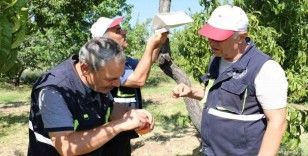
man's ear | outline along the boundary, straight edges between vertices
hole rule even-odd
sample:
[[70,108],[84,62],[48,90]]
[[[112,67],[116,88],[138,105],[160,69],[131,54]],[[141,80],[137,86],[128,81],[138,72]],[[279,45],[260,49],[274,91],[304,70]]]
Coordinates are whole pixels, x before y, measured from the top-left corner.
[[90,71],[90,68],[88,64],[86,63],[81,63],[80,65],[80,69],[82,73],[82,75],[88,75]]
[[245,32],[240,32],[239,35],[238,40],[239,38],[239,43],[245,43],[245,40],[247,36],[247,33]]

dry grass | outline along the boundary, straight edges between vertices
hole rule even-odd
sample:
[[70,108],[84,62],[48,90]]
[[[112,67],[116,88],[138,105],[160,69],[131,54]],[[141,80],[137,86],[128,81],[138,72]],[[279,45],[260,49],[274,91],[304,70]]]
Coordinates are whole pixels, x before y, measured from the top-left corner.
[[[198,150],[199,142],[196,136],[196,132],[192,126],[189,123],[186,110],[182,100],[177,100],[170,98],[170,93],[172,88],[175,84],[167,82],[155,87],[145,88],[143,90],[143,95],[145,102],[145,106],[149,111],[153,113],[156,118],[156,127],[153,132],[142,136],[132,141],[133,153],[131,154],[135,156],[144,155],[158,156],[171,155],[193,155],[193,151],[199,153]],[[5,93],[6,97],[4,96],[0,97],[0,156],[10,156],[15,155],[22,156],[26,155],[28,142],[28,126],[29,102],[30,88],[26,89],[9,91],[9,88],[1,88],[0,92]],[[23,99],[21,100],[15,100],[17,99]]]
[[[155,84],[154,86],[143,88],[142,91],[145,103],[145,108],[149,110],[154,116],[156,120],[156,126],[153,132],[142,136],[136,139],[132,140],[133,156],[168,156],[179,155],[183,156],[194,155],[200,155],[199,150],[199,141],[197,136],[196,138],[197,133],[190,123],[184,103],[181,99],[175,99],[171,98],[171,91],[175,84],[173,81],[164,81]],[[10,90],[10,88],[5,87],[1,87],[0,92],[3,96],[0,96],[0,156],[9,156],[16,155],[21,156],[26,155],[28,142],[28,120],[30,87],[26,87],[22,89],[16,89]],[[304,134],[302,137],[302,141],[301,146],[303,150],[303,155],[308,155],[307,146],[308,148],[308,134]]]

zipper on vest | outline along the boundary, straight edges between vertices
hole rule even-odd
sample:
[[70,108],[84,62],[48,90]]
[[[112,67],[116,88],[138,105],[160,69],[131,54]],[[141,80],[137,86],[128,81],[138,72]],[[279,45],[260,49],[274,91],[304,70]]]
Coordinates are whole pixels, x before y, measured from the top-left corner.
[[243,114],[245,108],[247,95],[247,89],[246,87],[244,94],[242,106],[241,114]]

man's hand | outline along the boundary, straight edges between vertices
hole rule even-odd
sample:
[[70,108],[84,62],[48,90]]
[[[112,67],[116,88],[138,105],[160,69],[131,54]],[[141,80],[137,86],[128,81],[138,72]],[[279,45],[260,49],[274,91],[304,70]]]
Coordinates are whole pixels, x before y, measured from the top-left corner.
[[126,130],[137,129],[147,129],[148,131],[149,132],[153,130],[154,126],[154,121],[152,116],[148,111],[141,109],[133,109],[124,114],[123,119],[125,123],[125,126]]
[[161,47],[162,44],[165,43],[168,36],[168,33],[170,32],[163,32],[161,33],[156,33],[149,39],[147,43],[148,45],[153,47],[155,49]]
[[172,95],[174,98],[185,97],[189,96],[193,93],[192,92],[191,88],[186,85],[182,83],[178,85],[173,89],[172,93],[174,94]]
[[97,149],[106,143],[111,139],[121,132],[129,130],[138,129],[149,126],[151,131],[154,126],[154,122],[153,118],[151,114],[145,110],[136,110],[132,109],[124,114],[120,119],[117,119],[95,128],[83,131],[69,131],[49,132],[49,135],[55,147],[60,154],[65,156],[68,155],[80,155],[85,154]]
[[153,63],[157,60],[159,55],[160,49],[162,46],[166,41],[168,36],[168,32],[165,32],[161,33],[155,33],[155,35],[150,38],[147,44],[149,45],[146,45],[153,48],[152,54],[152,58],[151,61]]
[[141,109],[137,109],[136,112],[137,110],[137,114],[143,118],[146,118],[147,120],[147,122],[143,123],[145,124],[135,129],[136,132],[141,135],[144,134],[151,132],[154,128],[154,120],[152,116],[148,111]]
[[187,97],[192,98],[198,100],[202,100],[204,96],[204,90],[200,88],[193,88],[186,85],[182,83],[178,85],[173,89],[172,94],[172,96],[175,98],[183,97]]

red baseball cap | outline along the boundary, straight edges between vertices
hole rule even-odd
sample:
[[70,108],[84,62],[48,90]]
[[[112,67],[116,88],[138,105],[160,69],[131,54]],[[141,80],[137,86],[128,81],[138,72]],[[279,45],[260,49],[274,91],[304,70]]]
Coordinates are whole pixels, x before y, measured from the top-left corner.
[[201,35],[214,40],[221,41],[225,40],[234,34],[234,31],[230,30],[226,30],[214,27],[207,23],[197,32]]
[[111,28],[120,24],[124,19],[124,17],[120,17],[112,19],[104,17],[100,17],[91,27],[90,32],[91,30],[92,37],[102,37],[104,35],[108,28]]
[[211,15],[209,19],[202,27],[198,32],[201,35],[214,40],[221,41],[225,40],[234,34],[234,32],[238,31],[242,31],[247,32],[248,22],[248,18],[245,12],[240,8],[236,6],[228,5],[224,5],[216,8]]
[[115,26],[120,25],[124,19],[124,17],[119,17],[115,19],[114,19],[112,23],[110,24],[109,28],[111,28]]

